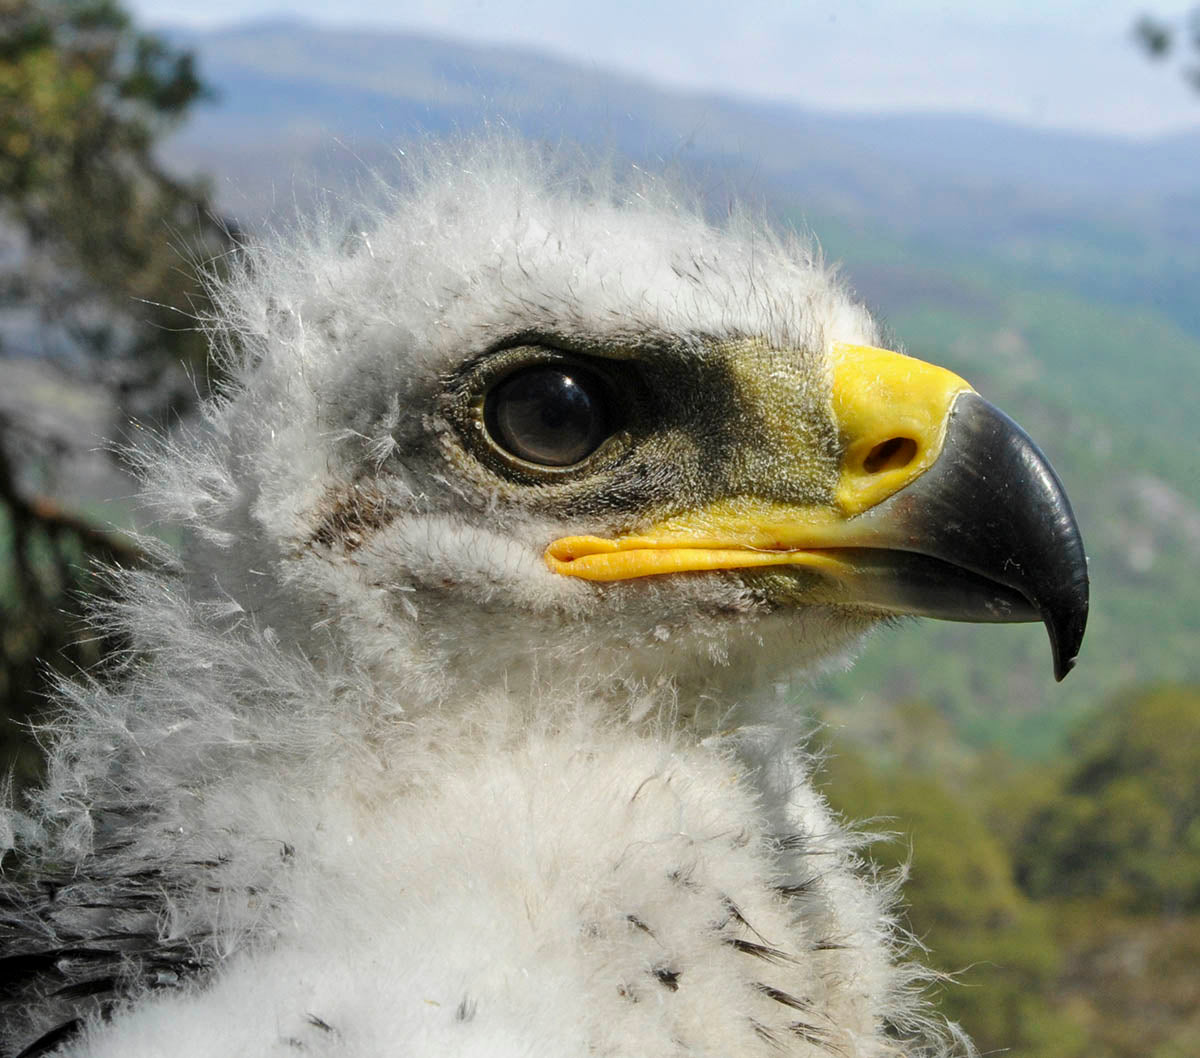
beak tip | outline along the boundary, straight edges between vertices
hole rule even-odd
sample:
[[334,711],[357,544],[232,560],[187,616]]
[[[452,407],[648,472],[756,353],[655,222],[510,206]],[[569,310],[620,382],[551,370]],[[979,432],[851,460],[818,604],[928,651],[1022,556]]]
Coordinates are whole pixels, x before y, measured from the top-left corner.
[[1053,659],[1055,680],[1060,683],[1075,666],[1085,632],[1088,610],[1087,596],[1085,587],[1082,599],[1073,607],[1067,610],[1065,614],[1058,617],[1051,614],[1045,614],[1045,622],[1050,636]]
[[[956,537],[944,536],[944,546],[958,556],[960,562],[1022,595],[1029,605],[1028,617],[1040,616],[1050,637],[1055,679],[1061,682],[1076,664],[1087,622],[1090,587],[1086,554],[1078,525],[1061,481],[1029,435],[1009,417],[972,391],[956,397],[945,445],[952,455],[940,477],[935,476],[945,456],[927,473],[932,483],[942,487],[953,503],[942,522],[955,526]],[[988,532],[980,534],[957,512],[967,507],[985,513]],[[996,481],[1006,484],[1001,492],[994,491]]]
[[1054,664],[1054,676],[1056,681],[1061,683],[1075,666],[1076,662],[1076,657],[1067,658],[1057,657]]

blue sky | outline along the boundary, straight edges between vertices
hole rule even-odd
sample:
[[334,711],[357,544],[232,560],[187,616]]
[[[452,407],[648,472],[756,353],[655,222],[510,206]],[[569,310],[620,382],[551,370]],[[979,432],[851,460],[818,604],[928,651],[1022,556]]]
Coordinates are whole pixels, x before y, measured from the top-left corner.
[[[684,88],[792,102],[823,108],[876,111],[935,110],[989,114],[1028,124],[1141,137],[1200,126],[1200,94],[1190,93],[1174,68],[1149,63],[1130,43],[1130,25],[1146,5],[1126,0],[1049,0],[1035,9],[1027,0],[910,0],[904,4],[866,0],[622,0],[574,4],[560,0],[417,0],[385,6],[365,0],[342,0],[334,13],[328,1],[298,0],[284,7],[270,0],[137,0],[129,5],[146,25],[214,26],[279,14],[345,24],[385,26],[474,41],[521,45]],[[1169,17],[1178,7],[1151,3],[1150,8]]]

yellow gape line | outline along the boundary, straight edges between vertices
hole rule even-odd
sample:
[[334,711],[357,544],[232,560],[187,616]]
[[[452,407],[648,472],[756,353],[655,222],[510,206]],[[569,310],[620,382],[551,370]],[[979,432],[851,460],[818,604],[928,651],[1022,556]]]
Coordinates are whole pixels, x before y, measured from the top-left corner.
[[833,571],[842,565],[832,554],[815,551],[793,550],[779,551],[666,544],[642,539],[643,546],[637,546],[638,537],[614,541],[596,537],[581,536],[557,539],[546,551],[545,560],[553,571],[594,581],[612,581],[666,573],[789,565],[801,565]]
[[838,343],[833,350],[832,404],[842,446],[841,465],[833,504],[800,508],[744,496],[731,497],[674,517],[635,535],[610,539],[593,536],[564,537],[550,543],[544,559],[554,572],[596,581],[612,581],[666,573],[788,565],[833,570],[842,564],[828,549],[870,546],[869,536],[854,518],[909,485],[935,462],[943,447],[950,410],[957,396],[972,387],[952,372],[887,350]]

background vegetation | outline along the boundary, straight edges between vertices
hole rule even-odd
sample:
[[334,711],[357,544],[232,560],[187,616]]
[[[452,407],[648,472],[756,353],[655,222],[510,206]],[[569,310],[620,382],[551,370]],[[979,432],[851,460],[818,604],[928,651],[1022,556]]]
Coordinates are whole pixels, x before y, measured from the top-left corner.
[[1006,1050],[1040,1058],[1182,1058],[1200,1050],[1200,689],[1165,686],[1125,694],[1100,707],[1069,739],[1066,752],[1052,761],[1030,764],[997,752],[953,757],[946,750],[958,742],[936,708],[912,703],[896,708],[887,761],[851,741],[829,736],[826,793],[845,815],[895,829],[897,837],[873,845],[873,858],[886,868],[909,867],[904,893],[910,927],[928,950],[927,961],[954,978],[939,991],[939,1008],[966,1027],[983,1053]]
[[[221,205],[262,224],[283,162],[338,134],[337,121],[359,121],[352,151],[308,157],[326,184],[352,183],[356,157],[384,158],[378,128],[394,136],[483,120],[469,100],[503,87],[525,132],[597,141],[635,158],[660,154],[663,142],[720,209],[731,187],[750,187],[772,215],[815,231],[908,348],[960,370],[1031,429],[1064,474],[1088,542],[1094,581],[1093,615],[1080,667],[1062,688],[1053,688],[1041,629],[912,624],[873,643],[854,671],[805,691],[804,703],[825,718],[825,789],[840,811],[897,835],[872,847],[882,869],[908,869],[906,916],[930,963],[950,975],[936,1000],[987,1052],[1006,1049],[1035,1058],[1182,1058],[1200,1053],[1200,588],[1200,460],[1193,417],[1200,394],[1200,186],[1187,143],[1135,148],[1074,140],[1030,140],[1008,127],[796,114],[711,99],[700,103],[547,61],[422,40],[347,35],[284,24],[167,41],[140,33],[112,3],[90,0],[0,0],[0,757],[28,779],[39,758],[21,723],[38,711],[51,674],[91,666],[120,644],[79,641],[78,592],[103,589],[88,573],[93,557],[137,562],[136,547],[108,525],[128,522],[127,504],[99,505],[99,494],[129,494],[96,439],[122,435],[128,419],[182,416],[209,376],[190,314],[204,307],[196,273],[217,266],[233,244],[229,223],[215,217],[205,185],[172,174],[202,164],[240,173],[237,193]],[[189,51],[195,48],[235,106],[192,113],[205,94]],[[1144,22],[1141,34],[1162,52],[1190,55],[1185,29]],[[1058,186],[1050,152],[1075,174],[1076,185]],[[600,111],[649,115],[604,126]],[[389,94],[385,72],[410,79]]]
[[[154,145],[203,94],[191,56],[133,28],[124,12],[107,0],[4,0],[0,10],[0,357],[19,368],[8,376],[23,392],[7,391],[0,405],[0,721],[5,732],[3,761],[14,758],[21,778],[36,772],[39,760],[29,741],[16,738],[14,725],[37,712],[45,693],[49,667],[64,672],[94,665],[118,645],[84,637],[74,617],[82,593],[95,590],[92,560],[137,561],[137,548],[91,509],[60,495],[64,469],[103,435],[120,436],[128,419],[148,415],[161,419],[188,406],[195,391],[186,371],[205,379],[205,343],[189,321],[204,300],[196,270],[226,249],[229,233],[213,219],[202,185],[173,178],[156,160]],[[94,411],[92,437],[65,429],[72,395]],[[58,391],[39,404],[35,390],[40,383]],[[39,373],[18,370],[35,361]]]

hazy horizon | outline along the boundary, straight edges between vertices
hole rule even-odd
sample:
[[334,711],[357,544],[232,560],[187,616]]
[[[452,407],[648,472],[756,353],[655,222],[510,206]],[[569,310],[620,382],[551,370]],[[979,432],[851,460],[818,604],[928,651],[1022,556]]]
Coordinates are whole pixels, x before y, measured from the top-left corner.
[[601,10],[536,0],[485,5],[467,0],[409,4],[385,13],[365,3],[347,2],[332,16],[313,0],[299,0],[283,12],[269,0],[215,0],[201,10],[176,0],[134,0],[130,8],[147,27],[210,30],[279,17],[349,30],[376,29],[507,48],[516,47],[685,90],[834,111],[868,113],[952,113],[996,118],[1031,127],[1141,139],[1200,129],[1200,94],[1189,90],[1175,66],[1148,61],[1132,40],[1131,26],[1143,7],[1115,0],[1058,0],[1035,13],[1009,0],[995,0],[968,8],[929,0],[907,4],[903,13],[878,2],[772,4],[757,0],[733,12],[724,5],[667,0],[642,11],[630,0],[618,0]]

